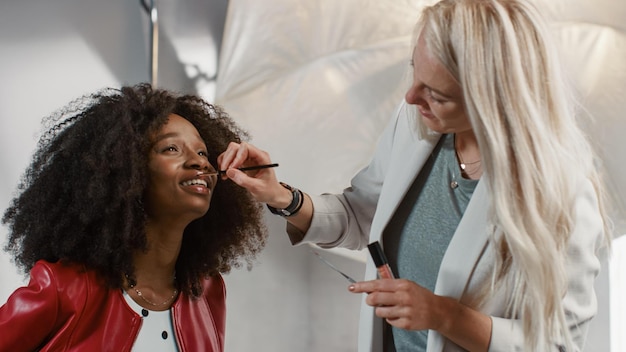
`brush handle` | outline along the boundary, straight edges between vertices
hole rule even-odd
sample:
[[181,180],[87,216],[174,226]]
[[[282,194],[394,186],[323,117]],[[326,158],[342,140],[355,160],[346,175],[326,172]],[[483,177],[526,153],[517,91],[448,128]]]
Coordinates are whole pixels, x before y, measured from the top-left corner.
[[[272,164],[267,164],[244,167],[237,168],[238,170],[243,171],[249,171],[263,169],[277,167],[280,165],[278,163],[274,163]],[[202,176],[209,175],[220,175],[225,174],[227,170],[221,170],[213,172],[208,172],[200,174],[198,174]]]
[[[237,168],[238,170],[243,171],[249,171],[263,169],[277,167],[280,165],[277,163],[272,163],[274,164],[255,165],[257,166],[243,167]],[[221,170],[217,172],[221,174],[226,172],[228,170]]]

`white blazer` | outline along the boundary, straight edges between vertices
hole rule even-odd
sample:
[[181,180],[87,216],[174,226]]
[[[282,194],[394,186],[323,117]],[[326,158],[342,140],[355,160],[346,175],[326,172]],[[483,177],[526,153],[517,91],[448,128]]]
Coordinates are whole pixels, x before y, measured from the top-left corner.
[[[293,244],[314,243],[324,248],[339,247],[361,249],[371,242],[379,240],[384,244],[381,234],[441,136],[435,135],[420,139],[406,102],[403,101],[383,133],[371,162],[352,179],[351,186],[338,195],[325,194],[311,197],[314,205],[314,213],[310,229],[304,235],[288,224],[287,231]],[[485,181],[479,181],[473,195],[443,258],[436,283],[435,294],[455,298],[461,302],[472,306],[473,299],[490,280],[494,261],[493,252],[488,240],[487,208],[490,200]],[[599,211],[595,192],[590,182],[585,180],[576,201],[577,221],[569,243],[567,270],[569,289],[563,301],[567,319],[579,348],[583,346],[589,320],[595,315],[597,307],[594,289],[594,281],[600,269],[600,262],[596,255],[597,244],[603,233],[603,224]],[[503,318],[505,292],[499,292],[479,310],[493,318],[492,333],[489,351],[523,351],[523,333],[520,321]],[[361,306],[358,352],[382,352],[382,319],[375,316],[373,308],[365,304],[365,294]],[[458,346],[435,331],[429,331],[428,342],[428,351],[463,351]],[[365,280],[376,279],[376,269],[369,258],[366,265]]]

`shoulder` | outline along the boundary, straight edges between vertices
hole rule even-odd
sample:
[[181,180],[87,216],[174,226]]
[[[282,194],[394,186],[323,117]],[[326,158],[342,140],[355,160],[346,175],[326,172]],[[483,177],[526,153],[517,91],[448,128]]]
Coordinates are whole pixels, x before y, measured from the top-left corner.
[[394,129],[396,133],[401,132],[417,132],[417,125],[415,122],[415,114],[412,110],[408,103],[403,99],[397,106],[394,112],[393,117],[389,123]]
[[204,298],[210,302],[216,302],[225,300],[226,292],[225,283],[222,276],[218,273],[217,275],[208,277],[203,280],[202,284],[203,290],[202,294]]
[[63,286],[76,283],[78,281],[83,281],[87,282],[96,280],[96,276],[95,272],[88,270],[84,265],[68,262],[64,262],[60,261],[56,262],[50,262],[43,260],[38,260],[31,270],[31,278],[34,278],[44,280],[48,280],[57,286]]
[[70,262],[59,261],[55,262],[51,262],[44,260],[38,260],[33,267],[32,271],[37,270],[42,270],[50,273],[59,274],[66,274],[74,272],[75,273],[79,271],[83,271],[86,269],[83,265]]
[[599,196],[592,181],[588,179],[583,179],[578,184],[577,193],[573,202],[574,212],[574,217],[573,221],[574,227],[570,239],[570,245],[578,243],[595,248],[600,240],[604,237],[604,220],[600,205]]
[[226,293],[225,284],[223,278],[219,273],[217,275],[208,277],[203,280],[203,290],[202,295],[208,307],[217,331],[223,332],[225,330],[226,310]]
[[79,274],[79,270],[81,270],[81,266],[74,264],[55,262],[50,262],[43,260],[38,260],[30,271],[31,280],[44,281],[49,284],[46,286],[53,285],[58,286],[68,281],[72,281]]
[[87,269],[84,265],[76,263],[59,261],[60,262],[49,262],[44,260],[38,260],[30,271],[31,283],[35,282],[44,289],[44,287],[50,292],[54,291],[60,305],[76,309],[87,304],[87,300],[95,301],[105,299],[109,290],[104,282],[94,270]]
[[599,208],[599,204],[598,195],[593,183],[589,178],[580,178],[577,183],[577,193],[575,199],[576,205],[583,204],[592,208],[597,209]]

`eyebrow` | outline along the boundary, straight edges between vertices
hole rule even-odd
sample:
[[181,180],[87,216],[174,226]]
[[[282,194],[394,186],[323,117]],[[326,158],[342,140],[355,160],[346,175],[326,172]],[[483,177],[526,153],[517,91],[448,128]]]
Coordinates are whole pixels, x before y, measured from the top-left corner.
[[154,141],[154,143],[157,143],[165,139],[177,137],[179,136],[179,134],[175,132],[172,132],[161,135],[157,135]]

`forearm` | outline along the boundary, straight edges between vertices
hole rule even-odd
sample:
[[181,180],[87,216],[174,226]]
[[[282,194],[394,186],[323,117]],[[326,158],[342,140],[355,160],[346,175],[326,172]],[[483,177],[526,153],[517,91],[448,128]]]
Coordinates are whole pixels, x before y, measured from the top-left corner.
[[439,326],[436,330],[441,334],[458,345],[470,351],[487,351],[490,343],[492,327],[492,322],[490,317],[459,302],[451,298],[438,296],[438,306],[440,311],[438,314],[442,319]]

